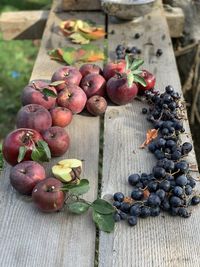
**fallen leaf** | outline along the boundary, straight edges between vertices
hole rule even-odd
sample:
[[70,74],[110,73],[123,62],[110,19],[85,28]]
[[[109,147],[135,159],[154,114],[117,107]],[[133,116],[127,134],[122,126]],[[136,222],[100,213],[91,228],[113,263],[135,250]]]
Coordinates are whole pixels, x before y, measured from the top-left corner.
[[145,148],[145,146],[149,144],[153,139],[157,138],[158,134],[158,129],[149,129],[146,134],[146,139],[142,145],[140,145],[140,148]]
[[90,42],[90,40],[96,40],[104,37],[106,33],[102,27],[94,27],[94,24],[90,22],[88,22],[81,20],[65,20],[67,21],[62,21],[60,25],[60,28],[62,32],[65,36],[69,36],[72,42],[80,44],[85,44]]
[[88,44],[90,42],[89,39],[85,38],[84,36],[79,33],[74,33],[69,36],[69,37],[73,43],[82,44]]
[[60,61],[65,62],[70,65],[71,65],[77,62],[93,62],[97,61],[104,60],[105,56],[104,57],[104,52],[100,50],[100,49],[98,46],[89,44],[84,44],[86,45],[82,45],[80,48],[76,49],[73,47],[69,47],[61,49],[62,48],[52,50],[48,52],[48,53],[51,58],[51,59]]

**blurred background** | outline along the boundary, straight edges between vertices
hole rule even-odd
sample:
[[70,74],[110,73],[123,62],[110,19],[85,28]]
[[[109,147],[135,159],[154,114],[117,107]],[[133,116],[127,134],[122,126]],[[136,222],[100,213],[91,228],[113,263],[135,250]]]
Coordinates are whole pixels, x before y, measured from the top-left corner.
[[[175,54],[179,71],[181,81],[183,88],[183,93],[187,103],[188,114],[196,152],[198,163],[200,167],[200,140],[199,136],[200,130],[200,60],[200,47],[199,43],[200,37],[200,0],[163,0],[164,7],[167,12],[172,12],[174,8],[179,8],[184,16],[184,26],[181,35],[172,39]],[[40,44],[40,40],[15,40],[7,41],[3,40],[2,34],[0,31],[0,144],[8,132],[13,129],[16,113],[20,106],[19,98],[22,88],[28,83]],[[14,0],[1,0],[0,5],[0,13],[9,11],[32,10],[46,10],[50,9],[52,0],[22,0],[18,1]],[[181,14],[177,13],[177,17]]]

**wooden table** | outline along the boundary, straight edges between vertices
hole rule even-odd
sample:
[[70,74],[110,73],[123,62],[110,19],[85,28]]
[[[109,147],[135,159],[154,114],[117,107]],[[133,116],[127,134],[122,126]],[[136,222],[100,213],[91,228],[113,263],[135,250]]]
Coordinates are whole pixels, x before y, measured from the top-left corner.
[[[157,267],[166,266],[183,266],[200,267],[200,208],[196,208],[190,219],[185,220],[177,217],[176,218],[166,215],[155,218],[141,219],[136,227],[130,228],[124,223],[117,224],[114,233],[108,234],[100,232],[98,239],[90,214],[79,216],[74,216],[65,212],[50,214],[45,214],[37,210],[30,199],[15,192],[9,183],[9,166],[6,167],[1,177],[0,198],[0,267],[46,266],[59,267],[63,266],[86,267],[97,265],[102,267],[147,266]],[[71,148],[62,158],[74,157],[84,160],[84,170],[83,177],[89,179],[91,187],[90,191],[85,197],[89,200],[93,200],[97,197],[98,185],[100,180],[101,197],[106,197],[117,191],[121,191],[128,194],[131,190],[127,182],[128,174],[136,172],[150,172],[155,162],[154,157],[145,150],[139,149],[140,144],[144,141],[146,132],[151,126],[140,112],[144,104],[138,101],[124,106],[108,106],[103,123],[104,127],[100,127],[100,118],[80,115],[76,115],[67,130],[71,137]],[[47,50],[68,45],[69,41],[58,32],[58,26],[61,20],[65,20],[71,18],[90,19],[105,26],[107,30],[108,50],[109,57],[113,58],[113,52],[119,43],[132,46],[134,45],[142,49],[142,56],[145,61],[145,67],[157,76],[157,88],[162,92],[167,84],[173,85],[181,93],[181,87],[171,42],[166,21],[160,1],[152,13],[137,21],[119,23],[114,18],[106,17],[101,11],[85,12],[62,12],[58,5],[59,1],[55,1],[51,10],[44,33],[39,53],[31,76],[31,80],[40,78],[49,80],[53,72],[60,67],[60,63],[50,60],[47,54]],[[44,164],[50,177],[52,166],[61,159],[55,158],[50,163]],[[184,141],[191,135],[186,121],[186,133],[181,136]],[[164,53],[160,58],[155,57],[155,51],[161,47]],[[196,163],[194,152],[193,151],[188,159],[191,163]],[[133,38],[137,31],[143,34],[138,40]],[[104,39],[97,42],[103,49]],[[103,158],[99,150],[99,146],[103,147]],[[103,159],[103,168],[101,174],[101,163]]]

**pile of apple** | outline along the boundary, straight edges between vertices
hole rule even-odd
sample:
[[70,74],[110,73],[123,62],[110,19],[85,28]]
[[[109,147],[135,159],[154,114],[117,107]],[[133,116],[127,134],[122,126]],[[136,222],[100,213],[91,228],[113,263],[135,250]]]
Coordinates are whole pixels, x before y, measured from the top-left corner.
[[68,133],[64,128],[71,123],[73,115],[81,112],[86,108],[89,113],[96,116],[104,113],[107,107],[107,97],[114,103],[119,105],[126,104],[132,101],[139,92],[153,88],[155,84],[155,76],[145,70],[137,70],[143,62],[142,60],[136,60],[130,63],[126,60],[122,60],[116,63],[111,62],[106,65],[103,70],[98,66],[94,64],[84,64],[79,69],[68,65],[57,70],[53,75],[50,83],[40,80],[36,80],[25,87],[22,92],[21,100],[23,107],[18,111],[16,122],[17,129],[8,134],[4,140],[2,153],[5,159],[12,167],[10,173],[10,181],[12,185],[18,192],[28,195],[32,195],[33,200],[42,211],[52,212],[61,209],[64,203],[65,194],[61,188],[64,183],[75,182],[79,179],[81,171],[81,161],[74,159],[63,160],[53,167],[52,171],[55,178],[46,178],[45,169],[39,162],[50,160],[51,156],[56,157],[62,156],[69,149],[70,139]]

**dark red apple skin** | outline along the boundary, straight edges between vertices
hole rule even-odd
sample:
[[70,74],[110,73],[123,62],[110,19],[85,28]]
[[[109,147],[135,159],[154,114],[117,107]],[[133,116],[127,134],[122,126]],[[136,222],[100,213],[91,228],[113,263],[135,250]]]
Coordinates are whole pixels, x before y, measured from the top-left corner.
[[41,211],[46,212],[53,212],[58,211],[63,208],[65,197],[65,193],[61,190],[60,190],[63,185],[62,182],[54,178],[47,178],[39,183],[35,186],[32,192],[32,197],[33,201],[35,204]]
[[41,132],[47,129],[52,126],[52,119],[50,114],[48,110],[41,106],[36,104],[30,104],[21,108],[18,112],[16,122],[17,128],[29,128],[37,130],[39,132]]
[[57,70],[53,75],[51,79],[52,82],[59,81],[64,81],[66,82],[59,85],[55,87],[58,92],[64,89],[66,85],[70,83],[72,84],[79,85],[82,78],[82,76],[78,69],[74,67],[70,66],[66,66]]
[[9,133],[4,140],[2,149],[3,155],[6,161],[11,165],[15,165],[19,162],[17,162],[19,151],[20,146],[26,146],[27,150],[24,157],[23,161],[31,160],[31,154],[36,142],[43,139],[39,132],[36,131],[32,129],[22,128],[21,129],[17,129]]
[[87,99],[87,97],[84,91],[79,87],[75,85],[71,84],[69,84],[58,94],[57,101],[58,106],[65,107],[71,110],[73,114],[74,113],[79,113],[84,109]]
[[101,75],[93,73],[85,76],[81,81],[80,87],[81,87],[86,94],[88,98],[89,98],[94,95],[106,96],[105,95],[105,91],[106,83],[105,79]]
[[138,92],[138,88],[136,83],[133,83],[132,86],[128,87],[127,78],[125,77],[120,78],[122,77],[114,76],[116,77],[113,77],[108,80],[106,90],[107,88],[107,93],[109,97],[112,102],[118,105],[123,105],[132,102]]
[[44,88],[46,88],[52,91],[56,94],[57,94],[57,92],[55,88],[51,86],[49,86],[49,84],[43,81],[41,81],[39,80],[29,84],[23,89],[21,97],[22,105],[35,104],[41,105],[42,106],[47,109],[50,109],[54,107],[56,103],[56,97],[45,97],[43,93],[42,92]]
[[33,192],[32,191],[36,184],[45,179],[46,175],[45,173],[45,169],[39,163],[32,161],[25,161],[18,164],[11,168],[10,175],[10,182],[13,187],[20,193],[22,194],[29,195]]
[[51,152],[51,155],[55,157],[61,156],[68,150],[70,142],[70,139],[68,133],[62,128],[58,126],[53,126],[42,133],[43,138],[47,143]]
[[107,63],[103,69],[103,77],[107,80],[108,80],[112,77],[116,75],[116,73],[124,73],[125,71],[126,64],[125,60],[120,60],[122,61],[115,62],[111,62]]
[[139,84],[138,86],[139,92],[143,92],[147,90],[149,90],[153,88],[154,88],[156,82],[156,78],[155,75],[154,75],[148,71],[146,70],[142,70],[141,76],[145,79],[146,83],[146,84],[145,88],[143,85]]
[[93,96],[87,100],[86,107],[89,113],[95,116],[98,116],[104,114],[106,110],[107,106],[107,102],[104,97],[96,95]]
[[87,64],[83,64],[80,68],[79,70],[82,75],[82,77],[84,77],[89,74],[93,73],[98,74],[102,74],[102,70],[101,69],[98,65],[94,64],[93,64],[85,63]]
[[72,111],[64,107],[54,107],[54,108],[50,110],[50,112],[52,119],[52,125],[55,126],[64,127],[68,126],[71,122],[73,117]]

